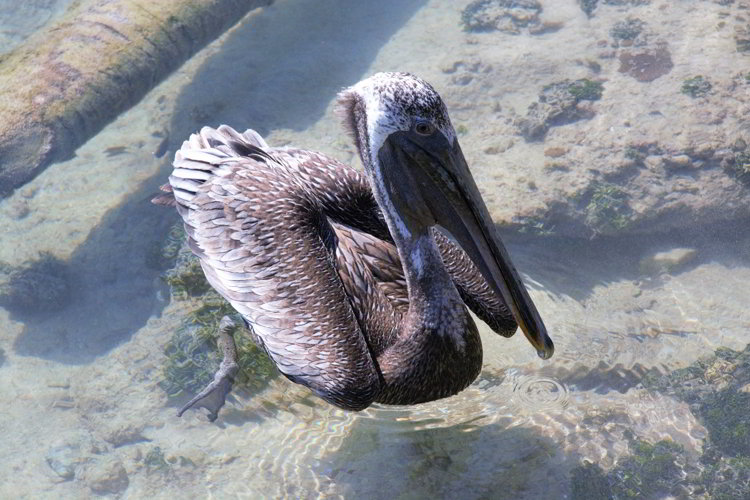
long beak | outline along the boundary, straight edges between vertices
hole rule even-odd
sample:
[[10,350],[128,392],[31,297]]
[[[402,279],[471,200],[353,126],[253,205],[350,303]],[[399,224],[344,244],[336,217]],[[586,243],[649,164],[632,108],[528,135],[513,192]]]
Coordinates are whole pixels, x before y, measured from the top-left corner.
[[413,142],[407,145],[399,139],[400,146],[406,146],[403,150],[417,167],[413,171],[417,185],[436,222],[450,232],[478,268],[489,285],[508,305],[516,321],[541,358],[549,359],[554,351],[554,345],[538,312],[496,231],[488,211],[469,169],[457,139],[451,147],[439,147],[435,148],[417,147]]

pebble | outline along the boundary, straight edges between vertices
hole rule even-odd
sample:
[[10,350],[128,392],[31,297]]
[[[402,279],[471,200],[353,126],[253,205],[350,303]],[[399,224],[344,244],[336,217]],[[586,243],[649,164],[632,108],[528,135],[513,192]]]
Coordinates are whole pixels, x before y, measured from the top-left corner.
[[65,480],[72,480],[75,476],[75,470],[81,459],[81,451],[79,446],[74,444],[63,444],[65,445],[54,446],[49,449],[46,454],[45,459],[50,468],[60,477]]
[[665,163],[669,166],[676,168],[683,168],[691,166],[691,157],[685,154],[679,154],[681,155],[676,155],[665,159]]
[[642,259],[640,263],[641,272],[647,274],[670,273],[676,271],[693,260],[697,255],[697,250],[690,248],[675,248],[667,251],[657,252],[650,256]]
[[30,212],[30,207],[27,199],[19,198],[12,201],[9,205],[8,210],[8,214],[12,219],[19,220],[25,218]]
[[96,494],[115,494],[124,491],[129,485],[129,479],[124,466],[117,458],[111,457],[104,457],[93,461],[86,465],[81,478],[84,483]]
[[116,447],[139,442],[147,441],[147,439],[142,435],[143,425],[138,425],[132,424],[118,425],[110,429],[103,429],[101,432],[104,440]]
[[556,158],[564,155],[567,153],[567,149],[563,147],[551,147],[544,150],[544,155],[548,157]]

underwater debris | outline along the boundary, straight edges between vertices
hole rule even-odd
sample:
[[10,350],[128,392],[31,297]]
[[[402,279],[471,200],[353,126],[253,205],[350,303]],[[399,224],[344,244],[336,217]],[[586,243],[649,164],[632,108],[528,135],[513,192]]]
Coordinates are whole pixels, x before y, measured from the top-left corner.
[[53,312],[61,310],[70,302],[71,294],[70,278],[67,264],[49,253],[42,253],[37,260],[31,261],[16,269],[11,269],[7,283],[0,290],[0,304],[6,307],[12,312],[20,313],[43,312]]
[[664,44],[653,49],[647,49],[638,53],[634,53],[626,51],[621,53],[619,57],[620,65],[619,72],[627,74],[632,77],[641,82],[650,82],[670,72],[674,65],[673,64],[670,53]]
[[610,183],[598,183],[593,186],[590,199],[585,208],[585,223],[598,234],[610,234],[627,228],[631,222],[631,210],[628,203],[628,195],[619,187]]
[[543,139],[550,127],[571,123],[579,120],[593,117],[593,113],[590,109],[577,106],[580,102],[585,100],[592,101],[600,99],[603,92],[603,86],[601,82],[585,78],[573,81],[566,80],[545,86],[539,96],[538,101],[530,106],[525,117],[516,122],[520,132],[527,141],[534,141]]
[[539,16],[542,8],[538,1],[534,0],[475,0],[466,6],[462,12],[461,19],[465,31],[479,32],[498,31],[519,35],[521,28],[534,27],[540,25]]
[[693,98],[701,97],[707,95],[710,91],[713,85],[701,75],[697,75],[697,76],[690,78],[684,80],[680,92]]

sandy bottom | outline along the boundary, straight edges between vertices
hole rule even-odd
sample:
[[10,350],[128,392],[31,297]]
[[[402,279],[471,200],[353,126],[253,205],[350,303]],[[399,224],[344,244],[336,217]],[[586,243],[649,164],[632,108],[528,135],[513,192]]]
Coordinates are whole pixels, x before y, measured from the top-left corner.
[[[145,99],[78,150],[76,158],[53,166],[0,204],[0,262],[16,267],[45,251],[68,262],[73,279],[70,302],[63,311],[19,315],[0,308],[1,407],[0,498],[118,497],[141,498],[533,498],[561,498],[570,491],[570,472],[583,458],[609,468],[628,451],[628,432],[652,442],[667,438],[681,444],[693,458],[700,454],[707,431],[683,402],[646,391],[639,383],[644,374],[682,368],[722,346],[741,350],[747,342],[750,273],[747,230],[715,227],[712,233],[622,239],[566,240],[509,236],[510,250],[558,347],[553,360],[540,361],[520,334],[508,341],[483,328],[485,366],[479,380],[457,397],[411,408],[374,407],[355,415],[336,410],[278,376],[260,394],[238,395],[213,425],[195,411],[177,419],[176,406],[161,389],[164,346],[194,303],[169,299],[159,269],[147,264],[178,216],[148,202],[166,177],[172,152],[190,132],[205,124],[257,128],[273,145],[300,144],[354,163],[356,155],[332,113],[337,90],[379,70],[413,71],[433,83],[445,96],[453,121],[468,130],[461,144],[496,215],[513,213],[501,197],[504,183],[525,183],[543,177],[544,145],[517,144],[507,120],[492,120],[491,101],[522,114],[539,90],[528,81],[548,81],[555,42],[526,36],[466,34],[458,23],[465,3],[444,0],[368,2],[351,9],[343,1],[283,0],[247,19],[186,64]],[[455,84],[456,70],[476,64],[508,67],[494,87],[469,89]],[[643,268],[642,259],[678,246],[696,251],[692,260],[666,273]],[[587,19],[573,1],[543,2],[552,22],[582,27]],[[593,44],[572,29],[568,48],[584,60]],[[166,139],[169,153],[155,158]],[[493,173],[492,160],[507,169]],[[493,146],[494,161],[482,152]],[[598,15],[622,15],[608,9]]]

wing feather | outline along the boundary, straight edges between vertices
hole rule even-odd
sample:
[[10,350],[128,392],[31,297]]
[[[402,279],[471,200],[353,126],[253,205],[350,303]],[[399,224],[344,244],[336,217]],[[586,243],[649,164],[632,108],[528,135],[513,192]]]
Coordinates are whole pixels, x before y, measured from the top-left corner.
[[[185,142],[175,158],[175,169],[169,179],[188,234],[190,248],[199,258],[209,282],[246,319],[281,372],[296,381],[309,387],[326,400],[341,407],[356,410],[367,407],[379,392],[380,379],[367,344],[324,242],[327,223],[321,219],[318,205],[306,196],[303,186],[295,180],[299,172],[287,165],[274,161],[254,144],[259,139],[253,134],[240,135],[224,126],[217,131],[205,129]],[[243,153],[251,152],[250,156],[237,157],[225,152],[234,150],[233,142],[243,143]],[[210,172],[210,177],[204,180],[193,172]]]

